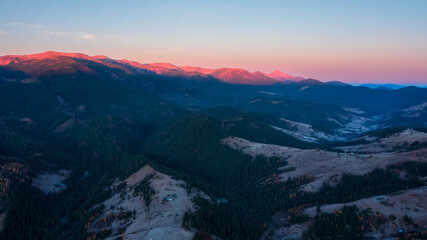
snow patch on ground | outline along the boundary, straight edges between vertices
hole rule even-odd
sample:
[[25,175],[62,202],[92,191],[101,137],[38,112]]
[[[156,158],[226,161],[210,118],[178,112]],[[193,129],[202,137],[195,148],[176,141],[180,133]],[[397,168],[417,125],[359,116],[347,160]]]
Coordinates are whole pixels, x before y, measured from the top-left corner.
[[257,92],[269,95],[282,95],[284,94],[275,93],[271,92],[259,91]]
[[251,101],[250,102],[250,103],[254,103],[262,100],[263,99],[255,99]]
[[300,140],[308,142],[316,142],[320,139],[309,136],[303,134],[298,132],[295,132],[281,128],[274,126],[270,126],[274,129],[292,136]]
[[62,182],[67,178],[68,178],[70,171],[63,169],[57,172],[49,173],[45,173],[41,175],[39,175],[35,178],[32,179],[32,186],[33,186],[39,189],[46,194],[51,193],[58,193],[66,189],[66,185]]
[[406,117],[413,118],[420,117],[422,113],[426,113],[427,103],[427,102],[423,102],[423,103],[409,107],[398,111],[402,112],[403,116]]
[[285,129],[274,126],[271,126],[275,129],[281,131],[290,135],[300,140],[308,142],[317,142],[318,140],[337,141],[341,141],[345,140],[345,138],[338,136],[325,133],[325,132],[313,129],[312,125],[293,121],[282,118],[279,119],[285,122],[288,128],[289,129]]
[[357,114],[364,114],[366,113],[362,110],[358,108],[352,107],[343,107],[343,108],[345,111]]
[[408,108],[401,110],[407,114],[409,114],[413,113],[417,111],[421,111],[425,112],[425,110],[424,110],[427,106],[427,102],[424,102],[418,105],[415,105]]
[[359,134],[373,130],[379,129],[377,128],[379,127],[376,123],[375,125],[375,121],[369,118],[353,115],[350,117],[342,116],[346,123],[343,126],[343,127],[336,130],[339,134],[343,134],[348,135],[348,134],[352,135]]
[[308,86],[305,86],[301,87],[299,91],[303,91],[311,87],[307,85]]

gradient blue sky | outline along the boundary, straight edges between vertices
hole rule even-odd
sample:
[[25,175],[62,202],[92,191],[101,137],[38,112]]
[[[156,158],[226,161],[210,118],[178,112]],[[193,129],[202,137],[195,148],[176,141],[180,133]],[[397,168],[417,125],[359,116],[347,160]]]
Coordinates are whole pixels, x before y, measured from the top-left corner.
[[124,58],[141,62],[168,62],[178,65],[188,65],[206,67],[239,67],[254,71],[270,72],[277,69],[291,74],[315,78],[325,81],[338,80],[353,83],[371,82],[378,83],[427,84],[427,0],[416,0],[316,1],[295,0],[291,1],[221,1],[173,1],[151,0],[128,1],[106,0],[100,1],[78,0],[68,1],[0,0],[0,55],[37,53],[49,50],[86,53],[90,55],[101,54],[117,59]]

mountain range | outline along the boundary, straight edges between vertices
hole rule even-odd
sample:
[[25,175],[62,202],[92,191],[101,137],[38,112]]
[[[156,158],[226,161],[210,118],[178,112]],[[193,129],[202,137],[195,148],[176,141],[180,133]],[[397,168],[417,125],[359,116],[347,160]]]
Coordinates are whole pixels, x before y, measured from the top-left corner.
[[41,54],[0,56],[0,239],[179,239],[338,239],[387,238],[426,238],[427,194],[427,89],[412,86],[395,89],[354,86],[337,81],[328,82],[293,76],[277,71],[267,74],[232,68],[211,69],[160,63],[143,63],[75,53],[46,52]]
[[114,60],[102,55],[90,56],[79,53],[64,53],[50,51],[39,54],[23,55],[10,55],[0,57],[0,66],[7,66],[8,70],[21,71],[27,74],[40,76],[56,69],[61,66],[72,65],[67,69],[61,69],[61,71],[67,71],[71,73],[79,71],[94,74],[96,71],[94,66],[88,66],[84,64],[90,62],[124,71],[127,73],[136,73],[157,74],[167,76],[174,76],[207,79],[213,78],[228,83],[237,84],[260,85],[266,85],[301,81],[305,78],[294,76],[278,71],[267,74],[260,72],[250,72],[244,69],[232,68],[209,69],[205,68],[187,66],[179,67],[169,63],[151,63],[143,64],[135,61],[131,61],[124,59]]

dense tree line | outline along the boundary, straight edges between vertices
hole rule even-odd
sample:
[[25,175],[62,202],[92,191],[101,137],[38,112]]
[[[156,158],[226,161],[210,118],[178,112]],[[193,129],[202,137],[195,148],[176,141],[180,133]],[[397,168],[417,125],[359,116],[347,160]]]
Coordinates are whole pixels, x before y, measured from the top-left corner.
[[[286,161],[280,158],[251,157],[228,147],[220,141],[232,134],[241,134],[251,138],[268,138],[272,136],[262,128],[253,136],[245,131],[248,122],[233,130],[228,128],[220,121],[205,115],[197,115],[184,118],[165,128],[145,141],[142,154],[136,154],[138,149],[130,153],[115,143],[127,141],[116,137],[120,130],[103,127],[123,120],[119,118],[96,118],[93,124],[71,129],[63,139],[51,137],[56,141],[48,143],[42,139],[28,146],[22,139],[8,140],[6,144],[18,146],[9,153],[13,156],[22,156],[23,161],[29,164],[34,164],[34,152],[45,152],[44,164],[32,167],[35,173],[39,170],[67,168],[73,170],[66,181],[67,189],[62,193],[45,195],[30,186],[29,182],[16,185],[12,193],[8,216],[5,221],[5,227],[0,238],[5,239],[43,239],[85,239],[87,235],[85,226],[94,213],[89,211],[93,205],[103,202],[112,193],[107,189],[115,179],[122,180],[148,163],[157,170],[185,181],[189,190],[194,186],[202,190],[212,197],[213,201],[209,202],[199,197],[194,200],[198,206],[197,211],[185,215],[184,227],[201,229],[195,236],[206,236],[212,234],[229,239],[258,239],[265,231],[272,215],[279,211],[288,212],[291,222],[299,222],[307,220],[300,210],[307,207],[336,202],[349,202],[365,197],[388,193],[422,185],[415,177],[424,174],[424,166],[403,166],[410,173],[406,179],[402,179],[390,170],[376,170],[362,176],[344,175],[336,187],[326,185],[317,193],[305,193],[299,188],[308,183],[313,179],[305,177],[283,181],[278,178],[278,168],[287,165]],[[146,180],[140,187],[144,196],[150,196]],[[77,147],[82,140],[86,140],[84,147]],[[215,201],[220,198],[226,198],[226,203]],[[54,167],[47,164],[54,163]]]
[[315,239],[359,239],[363,238],[363,234],[385,222],[386,218],[380,214],[373,214],[371,210],[368,209],[361,211],[354,205],[352,206],[346,206],[331,213],[321,213],[316,215],[314,219],[313,224],[304,234],[304,238]]
[[[12,184],[9,200],[8,213],[4,223],[4,228],[0,235],[0,239],[86,239],[86,231],[84,227],[89,214],[88,210],[95,204],[102,202],[111,194],[107,187],[116,179],[124,179],[148,163],[148,159],[142,155],[130,154],[119,149],[114,145],[109,137],[103,137],[104,133],[97,131],[81,131],[77,129],[71,129],[68,138],[52,142],[44,140],[49,137],[28,139],[28,135],[6,143],[4,138],[0,145],[12,146],[8,156],[31,167],[31,177],[42,171],[53,171],[63,168],[72,170],[69,176],[65,181],[67,188],[61,193],[51,193],[46,195],[31,186],[31,180]],[[75,147],[82,136],[94,139],[95,144],[90,148],[81,148]],[[88,133],[92,136],[83,135]]]
[[391,169],[394,169],[406,171],[406,175],[407,174],[411,177],[426,177],[427,175],[427,163],[423,162],[410,161],[406,161],[398,164],[394,164],[388,167]]
[[155,193],[154,189],[150,186],[150,180],[153,176],[153,174],[152,174],[145,176],[143,180],[135,185],[134,192],[137,195],[142,195],[147,208],[149,208],[150,202],[151,204],[152,197]]
[[306,194],[306,198],[310,199],[314,199],[313,204],[344,203],[354,201],[359,199],[393,192],[406,189],[422,186],[423,184],[418,178],[408,177],[404,179],[400,178],[397,174],[390,170],[376,169],[369,173],[364,175],[359,175],[343,174],[341,180],[335,188],[329,185],[325,185],[316,193],[310,193]]
[[283,160],[279,159],[272,161],[262,157],[253,158],[238,151],[230,148],[221,142],[222,139],[228,136],[227,131],[221,127],[219,123],[207,116],[202,115],[188,117],[168,127],[163,131],[155,136],[147,140],[145,147],[145,153],[152,159],[157,162],[170,168],[185,172],[192,175],[202,178],[214,185],[220,186],[221,191],[231,191],[240,185],[248,185],[250,181],[257,181],[261,178],[267,176],[272,173],[277,172],[277,168],[286,164]]
[[[276,178],[278,166],[283,166],[287,163],[279,158],[268,159],[260,157],[252,158],[241,153],[224,146],[220,140],[229,135],[215,119],[203,115],[186,118],[177,124],[170,126],[160,133],[147,141],[146,152],[153,160],[174,169],[180,170],[203,179],[205,182],[202,189],[211,195],[226,198],[228,203],[209,202],[200,198],[194,199],[200,208],[195,212],[186,214],[184,227],[203,229],[199,233],[205,235],[209,233],[228,239],[258,239],[266,229],[270,217],[276,212],[280,211],[289,212],[291,221],[301,221],[306,218],[296,210],[316,205],[340,202],[350,202],[358,199],[415,187],[423,185],[418,179],[409,177],[403,180],[392,171],[377,169],[370,173],[360,176],[345,174],[335,188],[325,184],[318,193],[306,193],[300,190],[301,186],[312,180],[308,178],[290,179],[284,182]],[[187,179],[189,185],[201,186],[198,182]]]

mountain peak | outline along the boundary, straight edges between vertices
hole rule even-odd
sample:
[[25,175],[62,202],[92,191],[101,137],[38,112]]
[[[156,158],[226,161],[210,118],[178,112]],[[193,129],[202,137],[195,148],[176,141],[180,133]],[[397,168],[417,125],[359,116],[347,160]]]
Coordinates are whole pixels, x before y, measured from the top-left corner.
[[7,55],[0,58],[4,59],[8,59],[12,62],[27,61],[49,59],[61,57],[63,56],[81,59],[94,61],[95,59],[85,54],[79,53],[66,53],[51,51],[41,53],[24,55]]
[[217,79],[219,79],[225,82],[235,84],[261,85],[265,85],[274,84],[278,83],[278,81],[274,79],[267,76],[260,72],[256,72],[252,73],[244,69],[236,68],[220,68],[210,73],[210,75]]
[[37,54],[25,55],[22,56],[26,56],[24,57],[29,58],[37,60],[47,58],[53,58],[60,57],[62,56],[75,58],[89,60],[93,60],[93,58],[85,54],[81,53],[67,53],[51,51],[47,51],[47,52]]
[[180,68],[172,64],[168,63],[150,63],[147,65],[155,67],[160,67],[173,70],[177,70],[180,69]]
[[[297,82],[305,78],[290,75],[279,71],[275,71],[269,74],[265,74],[259,71],[253,72],[240,68],[225,68],[211,69],[191,66],[179,67],[170,63],[161,62],[155,63],[141,63],[124,59],[118,60],[111,59],[104,55],[99,55],[91,56],[80,53],[66,53],[51,51],[46,52],[26,55],[11,55],[0,57],[0,65],[3,66],[15,63],[26,62],[25,66],[10,65],[9,69],[20,70],[29,73],[34,73],[41,74],[54,66],[59,70],[67,68],[68,70],[75,67],[76,60],[81,68],[77,71],[94,72],[94,70],[90,70],[90,63],[96,62],[107,67],[118,68],[128,73],[136,73],[157,74],[167,76],[174,76],[194,78],[202,78],[209,79],[214,78],[223,82],[234,84],[261,85],[268,85],[282,83],[292,81]],[[47,59],[51,59],[48,61],[43,61]]]
[[295,76],[289,74],[276,70],[267,75],[268,77],[281,81],[293,81],[295,82],[300,81],[305,79],[303,77]]
[[217,69],[211,69],[198,67],[186,66],[182,66],[184,67],[179,67],[182,69],[189,72],[196,72],[205,74],[209,74],[216,70]]
[[102,60],[103,59],[110,59],[110,58],[104,55],[96,55],[91,57]]
[[[103,65],[107,67],[118,68],[128,73],[132,73],[129,69],[115,63],[115,61],[104,61],[110,58],[98,56],[92,57],[88,55],[80,53],[66,53],[51,51],[46,51],[48,52],[24,55],[9,55],[0,57],[0,66],[4,66],[9,65],[9,69],[39,76],[53,71],[67,73],[84,72],[94,74],[96,71],[89,66],[94,63]],[[48,59],[50,61],[44,61]]]

